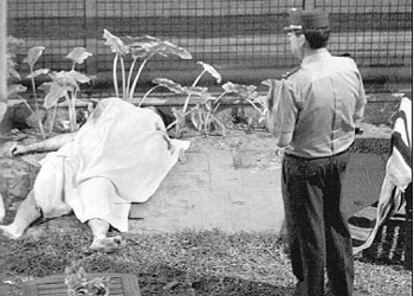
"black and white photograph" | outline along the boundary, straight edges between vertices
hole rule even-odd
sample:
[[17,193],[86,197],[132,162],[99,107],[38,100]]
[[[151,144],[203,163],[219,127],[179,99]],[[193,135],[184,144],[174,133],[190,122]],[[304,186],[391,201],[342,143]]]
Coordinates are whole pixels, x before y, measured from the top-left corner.
[[0,0],[0,296],[413,296],[412,144],[413,34],[413,4],[411,0]]

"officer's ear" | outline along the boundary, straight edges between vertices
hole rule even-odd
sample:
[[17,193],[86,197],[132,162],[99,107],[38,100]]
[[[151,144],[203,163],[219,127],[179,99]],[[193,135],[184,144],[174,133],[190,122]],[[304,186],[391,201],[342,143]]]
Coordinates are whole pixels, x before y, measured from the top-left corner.
[[308,46],[306,38],[304,34],[300,34],[298,37],[298,44],[300,47],[304,47],[306,45]]

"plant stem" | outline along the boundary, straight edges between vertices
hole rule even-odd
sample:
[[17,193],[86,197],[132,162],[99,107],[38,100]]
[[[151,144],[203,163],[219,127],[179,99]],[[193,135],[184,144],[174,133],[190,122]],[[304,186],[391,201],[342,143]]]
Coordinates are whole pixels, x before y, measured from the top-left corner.
[[72,92],[71,100],[72,104],[73,115],[74,131],[76,131],[78,127],[77,125],[76,110],[76,104],[78,92],[78,88],[75,88],[75,90],[76,91]]
[[261,114],[262,114],[262,111],[255,105],[256,104],[249,99],[247,97],[245,100],[250,104],[251,104],[254,109]]
[[160,87],[161,87],[161,85],[157,85],[153,87],[145,93],[138,106],[138,107],[142,107],[141,106],[146,98],[148,97],[148,95],[156,89]]
[[122,79],[122,85],[123,95],[123,99],[127,99],[126,85],[125,76],[125,69],[124,60],[122,56],[120,56],[121,67]]
[[[216,100],[215,102],[219,102],[220,98],[221,100],[227,92],[225,90]],[[213,114],[216,110],[217,112],[217,110],[220,105],[220,103],[218,103],[214,108],[212,112]]]
[[131,88],[129,95],[130,101],[132,101],[135,90],[137,83],[145,65],[151,56],[149,56],[143,61],[136,75],[132,85]]
[[56,118],[57,108],[58,107],[57,102],[56,103],[53,108],[52,118],[51,119],[49,125],[49,133],[52,133],[54,124]]
[[208,134],[209,124],[209,120],[211,115],[216,112],[216,111],[220,105],[219,100],[224,97],[224,95],[228,92],[224,91],[220,94],[220,96],[214,101],[218,104],[213,108],[211,108],[208,112],[206,116],[205,125],[205,129]]
[[219,125],[222,130],[223,137],[224,135],[225,137],[226,132],[224,131],[226,130],[224,124],[223,124],[213,115],[211,115],[211,118]]
[[33,113],[35,116],[43,139],[47,138],[46,137],[44,130],[44,128],[39,116],[39,105],[38,105],[36,89],[35,81],[33,73],[33,68],[34,67],[30,66],[31,78],[33,95],[34,97],[35,108],[35,112]]
[[[204,73],[208,71],[204,70],[197,76],[197,77],[194,82],[193,81],[192,87],[195,87],[197,85],[201,78],[204,74]],[[185,113],[187,109],[189,102],[189,101],[191,97],[191,92],[187,97],[185,101],[183,109],[183,113]]]
[[[72,101],[68,94],[66,94],[65,97],[67,101],[68,105],[69,117],[70,122],[71,130],[73,133],[75,130],[75,122]],[[74,94],[71,91],[72,95]]]
[[[168,125],[166,129],[167,131],[175,125],[177,124],[178,120],[176,119],[175,121]],[[183,117],[185,118],[185,116],[189,114],[190,112],[191,114],[191,110],[190,110],[186,113],[185,113]]]
[[116,54],[114,58],[113,65],[113,78],[115,93],[117,98],[119,98],[119,94],[117,78],[117,68],[118,54]]
[[135,68],[136,60],[137,62],[138,58],[133,58],[133,60],[130,67],[127,81],[127,85],[126,90],[129,95],[131,81],[134,68]]

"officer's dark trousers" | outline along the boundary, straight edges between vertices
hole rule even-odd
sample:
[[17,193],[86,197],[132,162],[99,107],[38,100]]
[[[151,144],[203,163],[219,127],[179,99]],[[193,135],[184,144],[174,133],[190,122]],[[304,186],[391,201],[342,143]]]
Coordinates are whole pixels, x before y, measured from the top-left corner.
[[341,187],[349,157],[349,152],[344,152],[337,155],[325,158],[309,159],[286,155],[283,162],[282,187],[286,217],[291,261],[294,274],[298,280],[296,295],[313,296],[322,296],[324,292],[324,269],[326,265],[329,282],[331,286],[331,290],[335,296],[352,296],[354,272],[353,268],[352,241],[347,222],[341,212],[340,206],[341,202]]

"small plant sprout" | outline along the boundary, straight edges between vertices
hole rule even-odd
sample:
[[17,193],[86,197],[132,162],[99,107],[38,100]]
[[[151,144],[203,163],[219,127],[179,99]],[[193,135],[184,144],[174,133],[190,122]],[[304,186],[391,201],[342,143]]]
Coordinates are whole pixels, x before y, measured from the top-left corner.
[[[196,106],[191,109],[184,112],[184,109],[180,110],[175,108],[172,108],[173,114],[175,116],[176,120],[167,127],[167,131],[168,130],[174,126],[175,126],[175,136],[180,138],[182,130],[185,124],[185,117],[189,114],[193,113],[194,112],[199,108],[198,103]],[[215,99],[207,92],[208,89],[204,87],[190,86],[192,87],[184,87],[182,88],[187,96],[195,96],[201,98],[203,103],[204,102]]]
[[[214,114],[216,113],[218,109],[221,104],[221,100],[225,95],[233,92],[231,85],[234,85],[230,82],[228,82],[223,85],[222,84],[223,92],[211,103],[213,104],[210,104],[208,112],[206,116],[206,122],[209,123],[210,121],[210,117],[212,116],[215,118]],[[209,125],[208,126],[207,124],[206,129],[209,129]]]
[[68,296],[109,296],[109,289],[110,279],[108,276],[89,278],[86,273],[84,268],[81,266],[79,262],[72,262],[71,266],[65,268],[65,285],[67,286],[67,290]]
[[23,61],[23,62],[28,64],[29,65],[30,73],[31,74],[26,77],[31,79],[32,85],[32,89],[34,98],[35,108],[35,114],[41,134],[44,139],[46,138],[43,125],[39,117],[39,107],[36,89],[35,78],[40,75],[49,73],[49,69],[39,69],[35,71],[34,70],[34,66],[39,59],[43,53],[45,49],[45,47],[41,46],[36,46],[28,50],[28,52],[27,56]]
[[229,93],[233,93],[237,95],[241,100],[245,101],[251,105],[260,115],[264,112],[257,106],[256,101],[257,97],[258,99],[258,94],[256,91],[257,87],[253,85],[243,85],[230,82],[229,82],[222,86]]
[[[191,113],[191,120],[195,128],[200,131],[204,130],[208,134],[212,123],[222,129],[224,136],[225,130],[224,125],[213,115],[213,111],[217,110],[216,105],[225,94],[226,90],[217,98],[211,95],[206,87],[198,87],[197,85],[204,74],[208,72],[216,79],[217,83],[221,83],[221,75],[210,65],[200,61],[196,63],[203,67],[203,71],[198,75],[190,87],[184,87],[168,79],[162,78],[157,78],[153,80],[156,85],[145,94],[143,99],[145,99],[148,95],[150,93],[159,87],[165,87],[177,94],[185,94],[186,96],[184,107],[180,110],[176,108],[172,108],[173,115],[175,116],[175,121],[168,126],[167,129],[168,130],[175,126],[175,136],[180,137],[185,124],[186,116]],[[191,97],[196,97],[202,100],[189,110],[188,109],[189,102]]]

